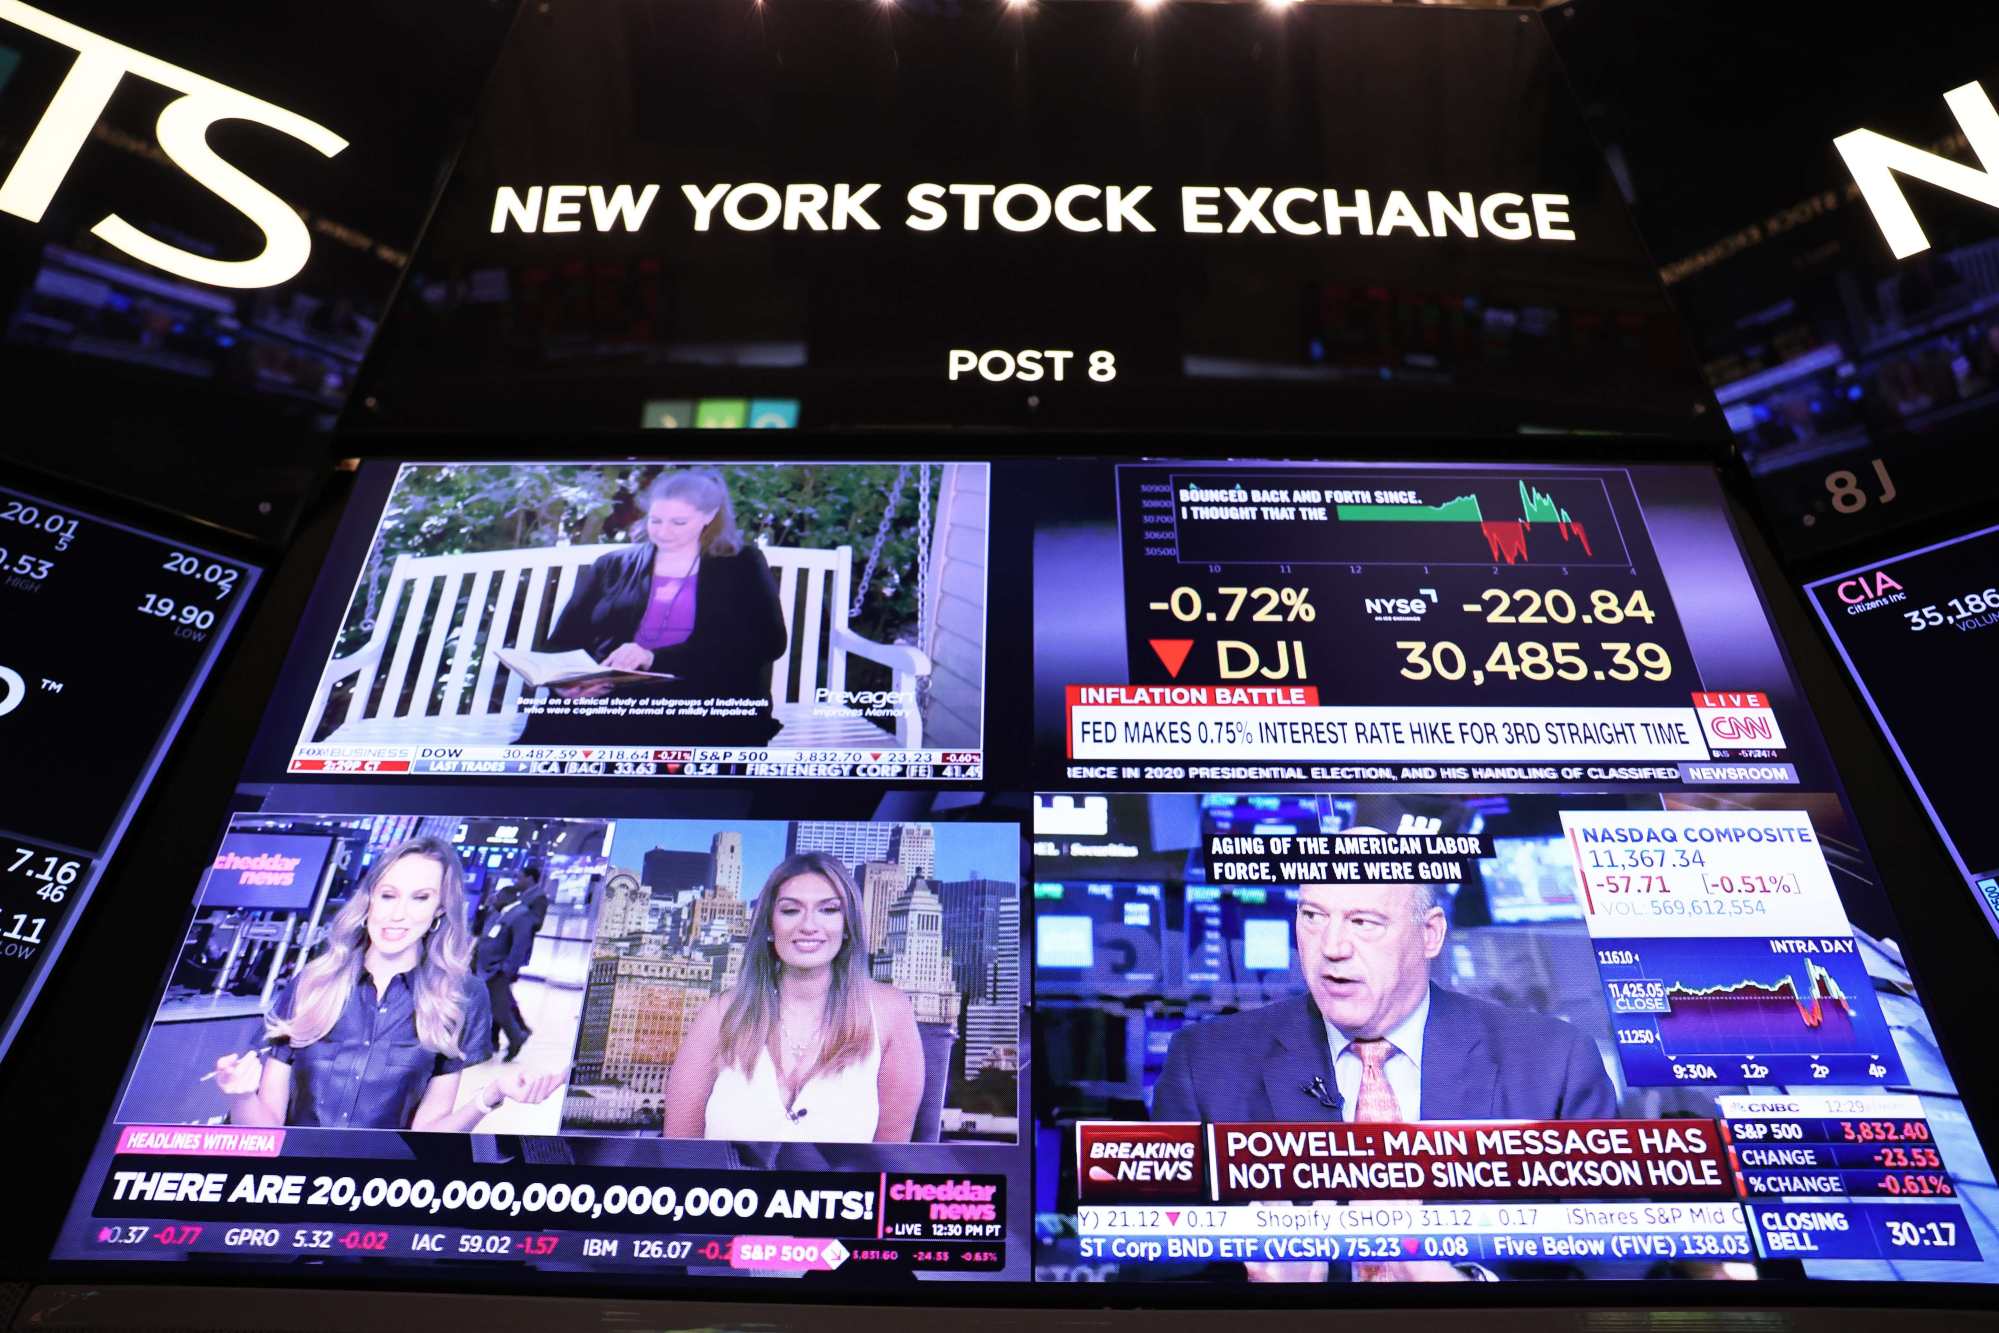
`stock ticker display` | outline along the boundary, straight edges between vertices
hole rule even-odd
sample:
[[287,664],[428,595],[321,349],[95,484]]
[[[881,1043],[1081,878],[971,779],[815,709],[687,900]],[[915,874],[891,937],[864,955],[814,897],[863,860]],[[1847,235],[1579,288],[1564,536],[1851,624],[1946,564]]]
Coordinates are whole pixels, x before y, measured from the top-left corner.
[[[37,761],[0,764],[0,1055],[10,1045],[235,623],[259,571],[244,563],[8,487],[0,488],[0,752]],[[76,652],[84,639],[116,646],[111,652]]]
[[1714,470],[1700,465],[1007,459],[984,462],[411,462],[363,469],[245,777],[244,802],[190,894],[189,926],[62,1232],[58,1260],[238,1272],[404,1267],[427,1282],[476,1282],[482,1274],[814,1290],[920,1281],[1265,1283],[1776,1279],[1992,1281],[1999,1190],[1901,950],[1894,911],[1743,557]]
[[1987,528],[1809,584],[1806,590],[1842,660],[1989,921],[1999,928],[1999,844],[1979,798],[1990,786],[1981,769],[1999,732],[1986,710],[1964,707],[1964,701],[1984,696],[1999,663],[1999,528]]

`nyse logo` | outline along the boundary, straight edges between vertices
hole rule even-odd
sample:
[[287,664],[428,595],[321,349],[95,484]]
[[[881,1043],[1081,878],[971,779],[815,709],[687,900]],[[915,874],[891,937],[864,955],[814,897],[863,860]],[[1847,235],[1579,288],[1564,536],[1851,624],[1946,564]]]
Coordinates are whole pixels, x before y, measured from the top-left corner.
[[1897,259],[1906,258],[1931,248],[1895,177],[1897,172],[1999,209],[1999,113],[1980,85],[1973,81],[1948,91],[1943,97],[1981,166],[1976,169],[1865,129],[1852,131],[1833,140]]
[[189,280],[229,288],[263,288],[286,282],[302,269],[310,254],[310,233],[290,205],[214,153],[205,139],[210,126],[223,120],[248,120],[290,135],[330,158],[345,149],[347,142],[327,128],[294,113],[92,33],[15,0],[0,0],[0,19],[75,50],[76,60],[0,186],[0,211],[33,222],[40,221],[125,74],[130,74],[181,93],[160,114],[155,128],[159,144],[172,162],[255,224],[265,236],[264,250],[247,260],[218,260],[159,241],[112,213],[93,226],[92,235],[141,262]]

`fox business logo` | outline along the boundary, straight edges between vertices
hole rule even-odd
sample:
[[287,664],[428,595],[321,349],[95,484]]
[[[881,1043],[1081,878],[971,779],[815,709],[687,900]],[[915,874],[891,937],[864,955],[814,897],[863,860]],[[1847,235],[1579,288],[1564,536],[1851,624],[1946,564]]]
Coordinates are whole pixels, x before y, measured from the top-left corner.
[[256,225],[264,234],[265,248],[251,259],[219,260],[167,244],[111,213],[90,228],[96,238],[141,262],[187,280],[226,288],[255,289],[286,283],[302,269],[310,256],[310,232],[293,207],[213,152],[205,139],[210,126],[224,120],[248,120],[291,136],[330,158],[345,150],[348,142],[326,127],[287,110],[83,29],[15,0],[0,0],[0,19],[76,51],[71,68],[0,186],[0,211],[35,223],[41,220],[123,78],[127,73],[179,92],[155,122],[159,146],[173,163]]

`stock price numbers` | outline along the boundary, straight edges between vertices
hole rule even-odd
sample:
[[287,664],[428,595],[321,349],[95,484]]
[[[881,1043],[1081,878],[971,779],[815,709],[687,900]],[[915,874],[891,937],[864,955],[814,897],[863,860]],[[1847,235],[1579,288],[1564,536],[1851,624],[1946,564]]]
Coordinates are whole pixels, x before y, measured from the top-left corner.
[[1456,682],[1469,676],[1473,686],[1483,686],[1489,678],[1532,681],[1599,682],[1668,681],[1674,672],[1670,654],[1664,646],[1650,642],[1605,641],[1592,645],[1587,655],[1581,641],[1498,641],[1480,666],[1471,666],[1463,649],[1453,641],[1397,640],[1395,646],[1406,658],[1399,674],[1410,681],[1438,680]]
[[64,904],[83,876],[87,861],[18,842],[0,843],[0,895],[0,959],[30,959],[39,951],[54,914]]
[[11,552],[4,546],[0,546],[0,573],[25,578],[35,582],[46,580],[54,570],[54,563],[50,560],[23,553],[18,554]]
[[[1552,681],[1664,682],[1673,676],[1671,652],[1660,643],[1624,640],[1605,640],[1586,645],[1582,640],[1500,640],[1491,648],[1481,665],[1472,666],[1463,649],[1454,641],[1397,640],[1395,647],[1406,655],[1400,673],[1405,679],[1459,681],[1469,676],[1473,686],[1482,686],[1489,677],[1537,682]],[[1577,595],[1558,587],[1544,590],[1487,588],[1459,607],[1462,612],[1479,617],[1486,625],[1620,625],[1630,621],[1652,626],[1657,616],[1643,588],[1622,595],[1613,589],[1594,588]]]
[[143,594],[137,608],[141,613],[169,621],[177,625],[199,630],[206,630],[213,627],[216,617],[213,610],[188,603],[177,602],[172,598],[148,593]]
[[106,1245],[137,1245],[150,1241],[155,1244],[170,1246],[191,1246],[199,1240],[204,1230],[204,1226],[191,1224],[176,1225],[120,1224],[99,1227],[96,1237],[97,1244]]
[[1919,632],[1930,628],[1976,621],[1986,623],[1999,622],[1999,588],[1989,587],[1981,592],[1972,592],[1948,599],[1944,605],[1947,611],[1934,604],[1902,613],[1912,631]]
[[219,601],[226,598],[235,589],[241,570],[223,562],[203,559],[196,555],[180,551],[172,551],[162,566],[165,572],[181,575],[206,587],[212,598]]
[[[189,631],[184,637],[200,638],[218,622],[214,605],[227,599],[237,585],[242,571],[234,565],[178,550],[170,550],[160,567],[163,572],[183,578],[191,585],[179,596],[143,591],[135,608],[139,613],[168,622],[176,627],[176,632]],[[200,599],[205,598],[211,604],[203,605]]]
[[54,538],[54,549],[59,553],[67,551],[77,535],[80,522],[75,518],[43,507],[33,502],[9,497],[0,500],[0,523],[11,523]]
[[1880,1181],[1880,1190],[1889,1196],[1907,1198],[1955,1197],[1954,1184],[1948,1176],[1941,1173],[1908,1172],[1887,1174]]
[[[78,534],[79,523],[76,518],[44,508],[32,502],[9,497],[0,499],[0,524],[9,524],[53,538],[53,550],[58,554],[67,551]],[[36,582],[45,581],[52,573],[56,564],[50,559],[16,549],[10,550],[6,541],[0,541],[0,576],[20,577]]]
[[36,897],[52,903],[61,903],[82,872],[84,864],[81,860],[18,844],[12,847],[7,872],[11,877],[32,883]]
[[1933,1140],[1930,1126],[1923,1120],[1840,1120],[1833,1123],[1840,1140],[1849,1143],[1929,1143]]

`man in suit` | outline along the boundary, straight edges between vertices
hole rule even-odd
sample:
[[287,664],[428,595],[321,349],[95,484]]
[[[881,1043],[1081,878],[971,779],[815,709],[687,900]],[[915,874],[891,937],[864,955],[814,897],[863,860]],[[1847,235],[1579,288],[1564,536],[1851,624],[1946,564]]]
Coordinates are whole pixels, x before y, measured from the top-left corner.
[[513,1001],[512,986],[532,944],[531,916],[519,901],[511,884],[496,893],[474,946],[473,971],[487,987],[494,1049],[498,1048],[500,1035],[505,1034],[508,1042],[507,1061],[516,1057],[530,1034]]
[[538,935],[543,927],[550,908],[550,901],[540,866],[532,863],[523,868],[517,890],[521,904],[530,912],[532,932]]
[[[1431,984],[1428,968],[1445,943],[1447,920],[1433,885],[1302,885],[1294,933],[1307,994],[1183,1028],[1174,1035],[1152,1103],[1154,1121],[1254,1122],[1608,1118],[1616,1114],[1615,1094],[1593,1040],[1560,1019],[1495,1006]],[[1356,1265],[1356,1276],[1388,1280],[1450,1280],[1479,1275],[1441,1264]],[[1324,1281],[1325,1264],[1251,1264],[1251,1280]]]

